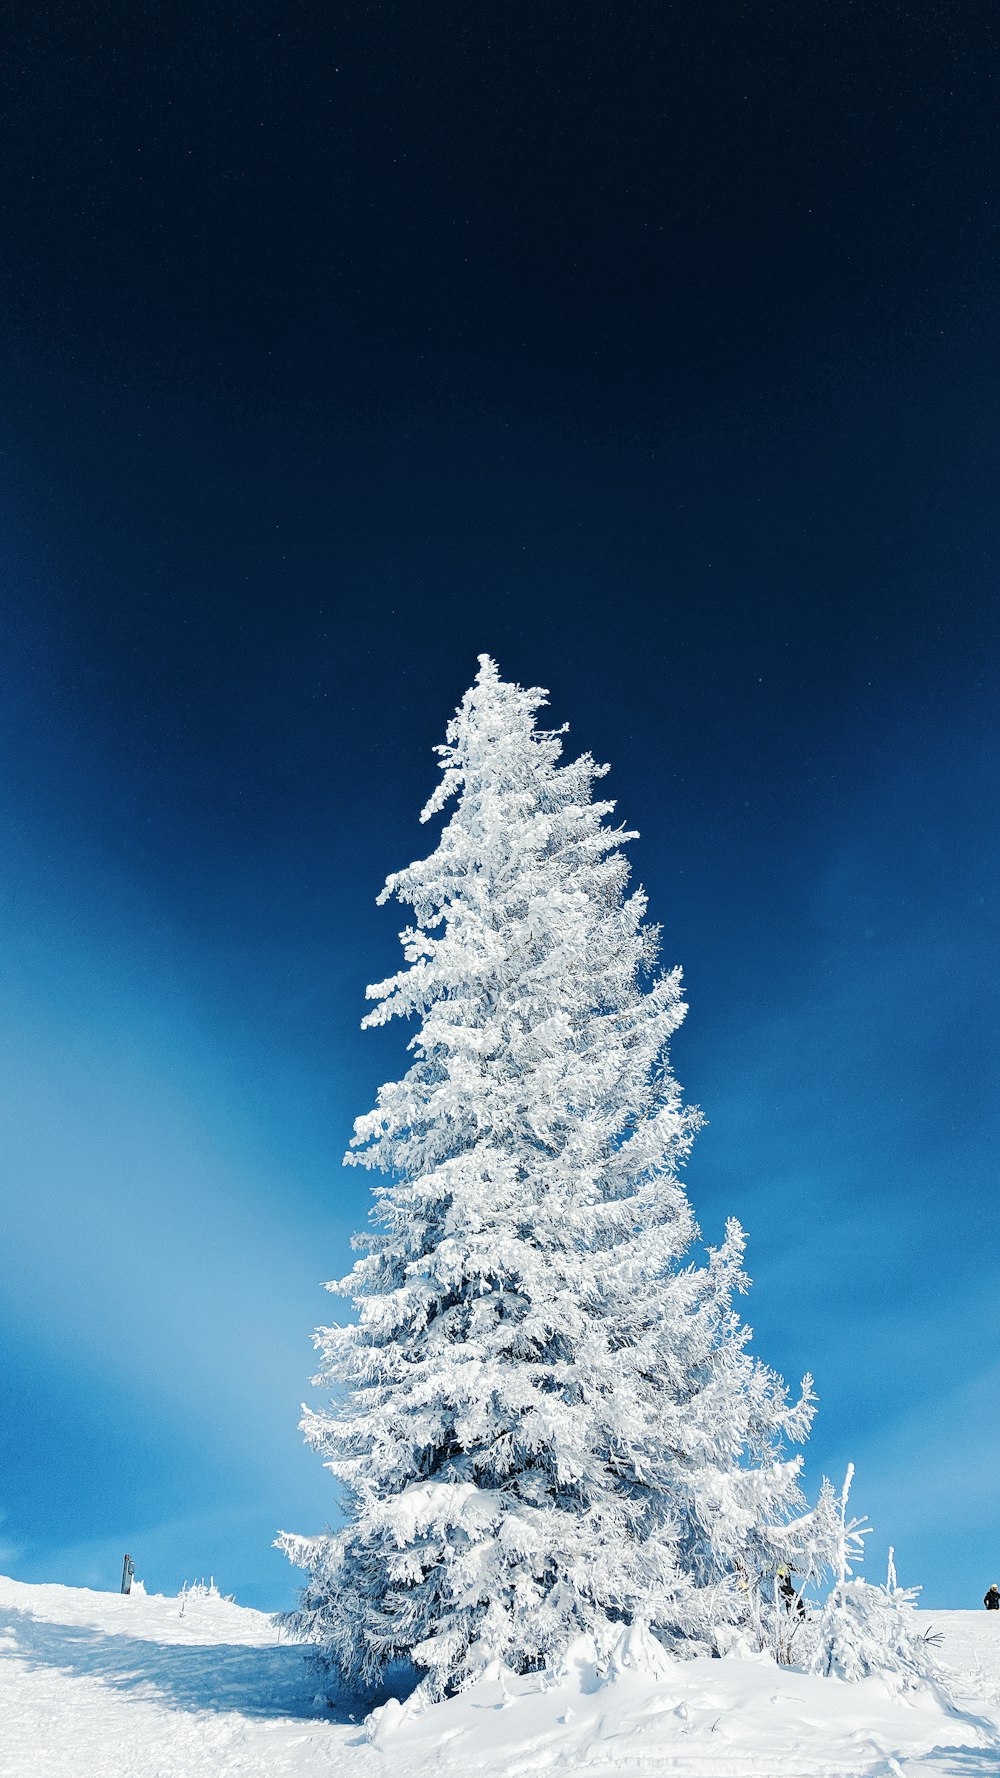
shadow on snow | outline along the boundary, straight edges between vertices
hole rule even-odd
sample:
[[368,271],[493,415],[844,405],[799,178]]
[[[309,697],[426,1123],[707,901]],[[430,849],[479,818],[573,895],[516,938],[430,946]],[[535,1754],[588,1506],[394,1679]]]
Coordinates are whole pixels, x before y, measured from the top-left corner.
[[92,1678],[116,1691],[134,1693],[189,1711],[234,1711],[246,1716],[351,1721],[371,1707],[371,1700],[362,1703],[340,1698],[330,1707],[323,1700],[324,1687],[307,1665],[308,1649],[300,1644],[254,1646],[227,1643],[185,1644],[163,1643],[85,1626],[68,1626],[37,1619],[29,1612],[13,1609],[0,1611],[0,1635],[7,1629],[16,1640],[9,1652],[31,1666],[56,1669],[71,1676]]
[[908,1778],[921,1778],[922,1773],[928,1778],[1000,1778],[1000,1749],[938,1746],[923,1756],[914,1756],[905,1760],[903,1769]]

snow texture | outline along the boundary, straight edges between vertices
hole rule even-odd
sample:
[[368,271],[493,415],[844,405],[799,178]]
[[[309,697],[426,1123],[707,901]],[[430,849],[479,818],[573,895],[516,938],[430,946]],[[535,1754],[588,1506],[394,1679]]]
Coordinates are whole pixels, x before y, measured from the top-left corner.
[[390,876],[381,895],[412,908],[400,972],[370,988],[369,1026],[412,1017],[411,1066],[357,1122],[349,1162],[380,1171],[372,1226],[351,1275],[329,1287],[354,1299],[358,1320],[317,1334],[330,1407],[306,1412],[305,1433],[341,1484],[345,1526],[323,1537],[282,1536],[282,1546],[311,1576],[290,1627],[316,1645],[348,1684],[375,1683],[395,1660],[411,1659],[430,1699],[472,1684],[500,1661],[518,1673],[559,1672],[581,1635],[606,1659],[631,1625],[669,1650],[711,1654],[741,1638],[781,1654],[789,1620],[774,1578],[785,1564],[804,1582],[836,1561],[831,1513],[806,1511],[787,1443],[804,1439],[814,1410],[810,1378],[794,1400],[776,1374],[753,1356],[733,1298],[745,1288],[742,1229],[730,1221],[721,1246],[692,1261],[698,1231],[680,1175],[702,1116],[684,1103],[667,1048],[685,1013],[679,969],[657,969],[658,938],[621,847],[634,836],[612,822],[614,804],[593,794],[606,770],[586,754],[565,763],[561,734],[536,724],[547,695],[504,682],[487,656],[438,749],[443,773],[424,820],[455,804],[431,855]]
[[949,1710],[931,1688],[900,1694],[871,1677],[855,1684],[776,1667],[767,1657],[677,1660],[645,1646],[644,1632],[624,1631],[610,1677],[601,1685],[585,1648],[571,1650],[566,1675],[556,1683],[493,1669],[465,1693],[419,1712],[392,1699],[363,1721],[349,1699],[332,1710],[316,1700],[298,1647],[281,1642],[271,1619],[210,1594],[179,1599],[24,1584],[0,1578],[0,1778],[330,1778],[571,1778],[933,1778],[996,1778],[1000,1768],[1000,1613],[919,1612],[920,1629],[937,1631],[961,1706]]

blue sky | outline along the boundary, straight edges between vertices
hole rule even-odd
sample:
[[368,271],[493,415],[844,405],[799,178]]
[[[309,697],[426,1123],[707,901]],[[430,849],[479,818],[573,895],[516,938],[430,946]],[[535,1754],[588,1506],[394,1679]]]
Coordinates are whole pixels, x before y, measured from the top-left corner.
[[806,1465],[809,1488],[857,1463],[857,1505],[931,1604],[975,1604],[997,1572],[992,1436],[996,1419],[997,671],[996,135],[992,19],[977,9],[769,6],[466,8],[419,2],[242,15],[198,7],[111,14],[98,42],[84,13],[12,25],[0,195],[6,245],[0,308],[0,1544],[14,1575],[116,1586],[125,1547],[157,1590],[209,1572],[250,1604],[288,1603],[296,1578],[269,1543],[278,1528],[317,1529],[334,1509],[334,1488],[296,1431],[326,1279],[344,1273],[367,1182],[340,1164],[354,1117],[405,1061],[401,1032],[360,1033],[364,987],[396,966],[395,920],[374,902],[384,877],[430,843],[417,822],[447,718],[488,650],[511,679],[548,686],[571,743],[606,760],[668,962],[684,966],[691,1010],[673,1051],[678,1075],[708,1117],[688,1177],[707,1240],[735,1213],[748,1228],[756,1350],[791,1379],[811,1368],[822,1402]]

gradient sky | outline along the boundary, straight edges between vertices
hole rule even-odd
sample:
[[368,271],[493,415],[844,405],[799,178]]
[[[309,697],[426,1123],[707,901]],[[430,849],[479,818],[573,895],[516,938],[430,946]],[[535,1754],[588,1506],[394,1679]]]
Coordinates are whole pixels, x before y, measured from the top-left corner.
[[345,1271],[368,1182],[339,1164],[353,1118],[405,1063],[401,1031],[360,1033],[364,986],[395,967],[397,920],[373,903],[384,876],[433,843],[416,818],[436,774],[431,750],[486,649],[511,679],[546,685],[573,744],[606,759],[669,962],[683,964],[692,1011],[673,1045],[677,1074],[709,1116],[688,1173],[706,1239],[733,1213],[749,1228],[755,1349],[792,1379],[813,1370],[822,1404],[807,1456],[808,1487],[857,1463],[856,1505],[873,1519],[871,1572],[894,1540],[901,1576],[937,1605],[973,1605],[1000,1571],[996,1508],[997,1344],[997,373],[995,9],[971,4],[442,5],[325,3],[278,8],[59,7],[12,22],[0,92],[0,414],[3,635],[0,665],[0,1562],[14,1576],[116,1587],[126,1546],[151,1590],[210,1573],[248,1604],[287,1604],[297,1577],[269,1543],[277,1528],[317,1529],[335,1509],[334,1487],[296,1430],[327,1279]]

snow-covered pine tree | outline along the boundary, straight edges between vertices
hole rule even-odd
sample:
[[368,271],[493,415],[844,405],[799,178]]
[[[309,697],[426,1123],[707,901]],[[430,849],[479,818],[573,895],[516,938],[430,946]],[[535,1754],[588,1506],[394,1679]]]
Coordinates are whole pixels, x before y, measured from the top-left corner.
[[604,769],[587,754],[564,764],[561,734],[535,725],[547,694],[505,682],[485,655],[439,751],[444,775],[421,818],[456,804],[430,856],[389,877],[381,896],[410,905],[414,920],[401,935],[406,967],[370,989],[369,1026],[400,1016],[418,1018],[409,1071],[380,1090],[376,1109],[357,1121],[349,1162],[381,1171],[370,1233],[356,1239],[364,1255],[333,1289],[356,1300],[358,1322],[317,1333],[331,1410],[307,1413],[304,1430],[344,1488],[344,1527],[318,1539],[283,1534],[279,1543],[311,1576],[292,1621],[348,1682],[370,1682],[401,1656],[422,1669],[427,1697],[470,1683],[496,1658],[521,1671],[557,1663],[581,1633],[605,1656],[629,1625],[650,1626],[662,1642],[704,1649],[720,1626],[742,1625],[765,1645],[773,1635],[777,1565],[814,1566],[815,1529],[797,1491],[798,1459],[782,1458],[782,1440],[804,1438],[813,1412],[809,1379],[793,1403],[777,1375],[752,1357],[732,1297],[744,1288],[742,1232],[735,1221],[701,1266],[686,1261],[698,1233],[679,1175],[702,1117],[684,1104],[668,1060],[668,1041],[684,1016],[679,969],[656,972],[658,937],[620,847],[634,836],[610,824],[614,805],[592,797]]

